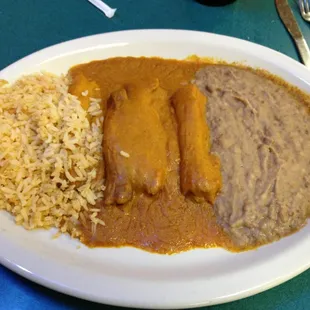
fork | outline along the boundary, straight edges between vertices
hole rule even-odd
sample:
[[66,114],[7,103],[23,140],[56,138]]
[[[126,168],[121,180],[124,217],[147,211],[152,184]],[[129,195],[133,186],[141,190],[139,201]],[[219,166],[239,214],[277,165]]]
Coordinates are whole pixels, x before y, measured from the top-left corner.
[[305,21],[310,22],[310,0],[299,0],[299,8],[302,16],[304,20],[307,20]]

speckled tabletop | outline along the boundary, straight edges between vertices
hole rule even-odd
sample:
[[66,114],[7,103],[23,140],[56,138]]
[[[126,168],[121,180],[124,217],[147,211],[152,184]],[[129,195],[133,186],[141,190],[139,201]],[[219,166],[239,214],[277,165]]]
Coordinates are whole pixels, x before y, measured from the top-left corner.
[[[274,49],[298,60],[298,55],[288,34],[279,20],[273,0],[237,0],[234,4],[224,7],[211,8],[203,6],[191,0],[105,0],[112,6],[118,8],[116,16],[110,20],[84,0],[0,0],[0,70],[16,60],[42,48],[64,41],[93,34],[130,29],[161,28],[187,29],[204,31],[232,36],[258,43]],[[115,307],[100,305],[71,297],[52,291],[22,278],[0,265],[0,310],[5,309],[53,310],[64,309],[106,309]],[[207,308],[216,310],[241,309],[262,310],[280,309],[287,310],[310,310],[310,269],[297,277],[279,286],[261,294],[231,303]],[[299,16],[296,1],[292,0],[290,2],[305,37],[310,43],[310,27]]]

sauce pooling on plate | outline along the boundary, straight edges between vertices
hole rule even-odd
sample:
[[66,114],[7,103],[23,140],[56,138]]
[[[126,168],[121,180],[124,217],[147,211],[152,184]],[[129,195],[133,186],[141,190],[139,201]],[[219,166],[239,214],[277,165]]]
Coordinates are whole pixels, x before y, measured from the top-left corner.
[[[298,102],[297,92],[290,89],[286,84],[254,70],[222,65],[214,65],[218,70],[201,61],[182,61],[153,58],[136,58],[128,57],[110,59],[83,64],[72,68],[69,73],[72,82],[69,91],[80,98],[83,108],[89,108],[92,97],[101,99],[103,119],[103,159],[99,174],[105,181],[104,198],[96,203],[97,217],[106,224],[94,226],[90,218],[82,222],[82,241],[90,246],[132,246],[159,253],[174,253],[198,247],[221,247],[235,251],[246,250],[277,239],[301,228],[306,221],[309,211],[309,195],[305,194],[295,206],[296,214],[291,212],[294,225],[287,227],[278,218],[283,217],[285,196],[281,206],[272,203],[284,184],[277,171],[279,167],[272,152],[268,155],[267,150],[275,150],[277,159],[289,161],[294,154],[295,145],[289,143],[285,158],[283,148],[275,149],[269,143],[276,133],[279,139],[285,138],[285,130],[275,131],[266,124],[253,126],[253,136],[260,135],[259,128],[265,128],[265,139],[254,139],[254,143],[240,146],[238,142],[238,132],[247,132],[248,122],[274,119],[264,114],[267,110],[255,108],[264,100],[268,103],[268,98],[274,98],[276,93],[287,94],[287,108],[299,116],[299,123],[293,122],[290,130],[300,131],[299,125],[305,129],[297,147],[310,157],[307,139],[308,113]],[[250,202],[251,179],[244,188],[238,180],[248,179],[253,171],[255,180],[266,168],[272,178],[259,185],[258,192],[264,190],[265,207],[273,206],[269,213],[254,207],[262,197],[258,194]],[[301,189],[307,187],[309,183],[307,170],[310,165],[304,160],[300,166],[296,166],[293,175]],[[252,162],[249,156],[259,148],[263,151],[261,161],[255,161],[252,166],[245,165],[249,171],[241,167],[240,155],[245,162]],[[273,222],[283,225],[267,238],[260,238],[267,231],[264,222],[274,228]],[[259,93],[253,97],[254,88],[258,80],[260,84]],[[229,107],[228,116],[222,117],[225,106]],[[289,195],[299,194],[295,186]],[[247,82],[250,73],[253,85]],[[277,100],[270,100],[270,104],[278,104]],[[260,115],[253,119],[256,110]],[[208,70],[213,73],[206,78]],[[243,153],[238,152],[244,147]]]
[[81,95],[81,90],[100,88],[104,114],[103,129],[104,133],[103,146],[105,181],[106,187],[103,200],[97,203],[97,207],[101,210],[98,216],[105,222],[105,226],[97,226],[95,235],[93,235],[91,220],[83,228],[83,241],[91,246],[118,246],[129,245],[163,253],[173,253],[196,247],[212,247],[216,246],[231,247],[230,240],[217,223],[212,206],[221,188],[220,162],[217,156],[210,154],[210,145],[209,132],[205,118],[206,98],[191,82],[200,66],[197,62],[166,60],[155,58],[115,58],[74,67],[70,72],[72,80],[71,93],[77,95],[85,103],[85,96]]

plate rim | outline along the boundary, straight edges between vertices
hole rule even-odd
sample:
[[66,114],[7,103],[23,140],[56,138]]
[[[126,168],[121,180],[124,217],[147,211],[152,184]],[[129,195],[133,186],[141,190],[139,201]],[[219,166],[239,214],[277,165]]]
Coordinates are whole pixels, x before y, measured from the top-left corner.
[[196,308],[214,306],[229,303],[247,298],[262,293],[278,286],[300,275],[309,269],[310,265],[304,268],[300,268],[296,273],[292,273],[286,277],[278,279],[272,283],[241,293],[236,297],[234,296],[224,297],[214,302],[207,302],[209,301],[195,303],[181,304],[176,303],[172,304],[171,303],[164,305],[157,304],[137,303],[130,304],[125,301],[111,299],[105,298],[105,300],[96,296],[90,298],[89,294],[69,288],[60,284],[55,284],[55,283],[42,278],[35,275],[21,266],[14,264],[0,256],[0,263],[9,270],[30,281],[49,289],[69,296],[87,301],[105,305],[109,305],[117,307],[144,309],[192,309]]

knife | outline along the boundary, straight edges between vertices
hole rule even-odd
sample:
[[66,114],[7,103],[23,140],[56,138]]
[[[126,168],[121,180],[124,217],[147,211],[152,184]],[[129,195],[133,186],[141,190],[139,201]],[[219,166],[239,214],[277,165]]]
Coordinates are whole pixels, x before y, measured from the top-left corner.
[[295,42],[295,43],[300,55],[303,62],[309,69],[310,67],[310,53],[309,48],[306,41],[303,36],[295,18],[287,0],[275,0],[276,5],[278,13],[283,23]]

